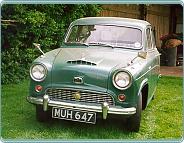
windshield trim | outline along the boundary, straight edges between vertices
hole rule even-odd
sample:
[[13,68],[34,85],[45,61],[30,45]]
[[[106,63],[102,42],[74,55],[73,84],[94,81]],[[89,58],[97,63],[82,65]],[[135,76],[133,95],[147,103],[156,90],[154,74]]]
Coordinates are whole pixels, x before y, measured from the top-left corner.
[[[143,48],[143,29],[139,28],[141,27],[131,26],[124,25],[110,24],[105,24],[101,23],[95,24],[96,23],[92,23],[90,24],[75,24],[71,26],[70,26],[64,39],[63,43],[66,45],[68,44],[67,39],[68,41],[69,36],[71,33],[73,27],[76,26],[85,26],[86,25],[86,26],[90,25],[94,25],[107,26],[112,26],[123,27],[137,29],[141,31],[141,37],[142,35],[141,42],[142,42],[140,48],[137,48],[133,47],[135,48],[131,47],[119,46],[114,46],[114,48],[121,48],[132,49],[139,50]],[[100,46],[99,44],[98,46]]]

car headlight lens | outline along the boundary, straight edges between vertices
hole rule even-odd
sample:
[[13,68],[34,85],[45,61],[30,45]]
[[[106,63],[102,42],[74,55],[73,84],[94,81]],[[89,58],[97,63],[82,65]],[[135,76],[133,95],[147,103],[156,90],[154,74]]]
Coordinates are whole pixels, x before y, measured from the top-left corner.
[[36,64],[32,66],[30,70],[30,75],[32,79],[36,81],[40,81],[44,80],[44,79],[46,76],[46,69],[43,65],[39,64]]
[[120,72],[115,73],[113,77],[113,83],[115,87],[121,89],[129,87],[131,83],[131,77],[129,73],[122,71],[118,71]]

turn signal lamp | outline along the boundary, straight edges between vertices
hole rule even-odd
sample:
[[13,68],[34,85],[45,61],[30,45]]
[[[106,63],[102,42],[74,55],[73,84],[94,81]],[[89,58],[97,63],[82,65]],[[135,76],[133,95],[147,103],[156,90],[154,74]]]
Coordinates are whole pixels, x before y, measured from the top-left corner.
[[36,89],[37,92],[41,92],[42,91],[42,87],[39,85],[37,85],[35,89]]
[[125,101],[125,97],[126,98],[124,94],[122,94],[118,95],[119,102],[120,101]]

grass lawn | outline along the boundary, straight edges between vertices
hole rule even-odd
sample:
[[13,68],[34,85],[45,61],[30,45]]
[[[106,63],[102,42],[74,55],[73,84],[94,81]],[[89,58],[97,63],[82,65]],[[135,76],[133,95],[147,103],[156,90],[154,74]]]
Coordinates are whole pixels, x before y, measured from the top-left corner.
[[155,100],[151,101],[147,109],[143,111],[140,131],[137,133],[128,132],[124,126],[125,122],[121,120],[116,120],[112,119],[105,122],[102,120],[97,121],[96,125],[87,124],[62,120],[53,120],[48,123],[40,123],[36,121],[35,114],[35,106],[30,104],[26,101],[26,97],[28,94],[29,84],[28,80],[19,84],[15,84],[3,85],[1,91],[1,134],[2,138],[7,139],[181,139],[183,135],[183,78],[170,77],[166,77],[162,76],[160,80],[155,95]]

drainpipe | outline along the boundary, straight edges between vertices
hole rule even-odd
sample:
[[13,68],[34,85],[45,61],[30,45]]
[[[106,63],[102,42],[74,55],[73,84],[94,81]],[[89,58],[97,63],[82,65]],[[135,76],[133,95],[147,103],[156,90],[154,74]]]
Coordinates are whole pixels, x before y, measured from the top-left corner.
[[176,33],[176,24],[177,20],[176,13],[176,7],[174,6],[170,6],[170,18],[169,31],[170,35],[172,33]]

